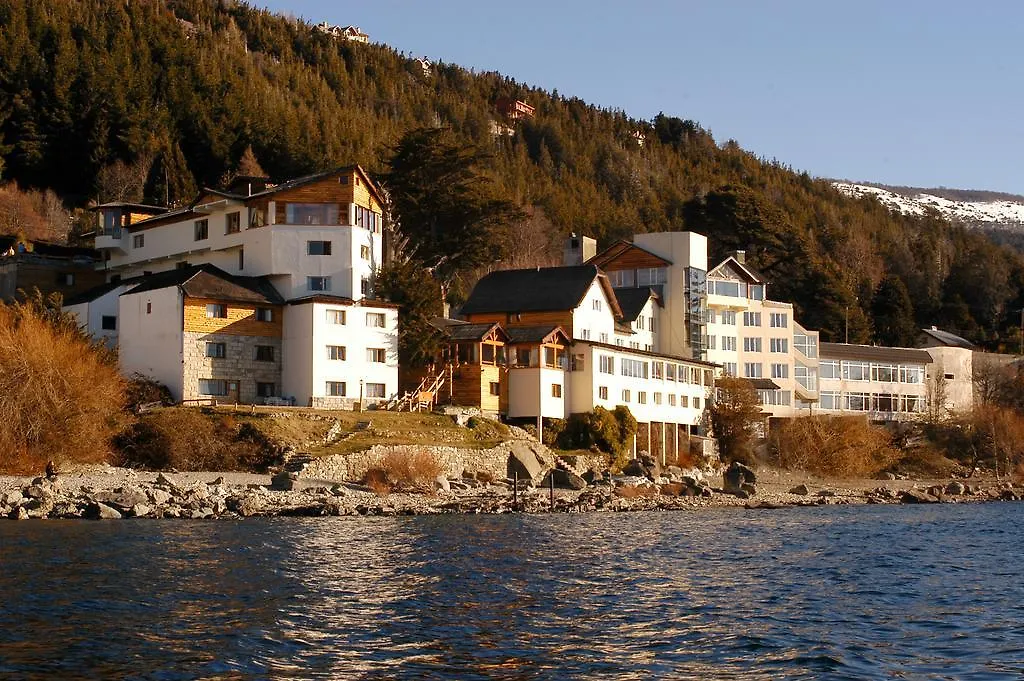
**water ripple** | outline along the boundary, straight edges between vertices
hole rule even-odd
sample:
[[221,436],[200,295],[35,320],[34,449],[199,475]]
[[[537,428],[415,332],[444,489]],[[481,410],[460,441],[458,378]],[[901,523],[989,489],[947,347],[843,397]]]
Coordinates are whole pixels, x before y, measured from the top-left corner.
[[1024,677],[1024,586],[1017,556],[1024,534],[1024,504],[973,506],[795,509],[774,513],[748,513],[734,509],[689,513],[346,519],[273,519],[238,522],[0,523],[0,592],[6,595],[0,632],[0,678],[261,679],[590,679],[704,678],[727,679],[1018,679]]

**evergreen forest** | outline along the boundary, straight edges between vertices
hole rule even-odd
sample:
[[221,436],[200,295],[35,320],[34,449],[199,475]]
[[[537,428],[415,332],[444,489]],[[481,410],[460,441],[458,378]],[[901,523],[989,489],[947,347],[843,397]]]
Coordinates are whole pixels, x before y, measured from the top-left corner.
[[[457,301],[482,267],[553,264],[570,232],[598,238],[601,248],[639,231],[692,230],[707,234],[717,257],[739,248],[772,281],[770,297],[793,302],[803,326],[820,329],[824,340],[911,345],[917,327],[937,325],[994,350],[1018,348],[1024,301],[1024,255],[938,216],[913,217],[894,214],[873,200],[845,198],[827,182],[742,149],[735,140],[715,140],[710,128],[666,113],[646,121],[490,73],[445,63],[422,63],[395,46],[357,44],[335,39],[304,22],[228,0],[0,0],[0,231],[28,230],[60,240],[89,229],[83,211],[92,202],[123,200],[175,205],[191,200],[200,187],[221,185],[246,157],[278,180],[357,162],[385,184],[403,184],[393,165],[404,137],[419,130],[444,128],[489,185],[488,198],[510,222],[500,238],[480,245],[487,257],[465,258],[465,269],[446,273],[442,285]],[[510,123],[496,111],[502,97],[524,100],[536,109],[534,117]]]

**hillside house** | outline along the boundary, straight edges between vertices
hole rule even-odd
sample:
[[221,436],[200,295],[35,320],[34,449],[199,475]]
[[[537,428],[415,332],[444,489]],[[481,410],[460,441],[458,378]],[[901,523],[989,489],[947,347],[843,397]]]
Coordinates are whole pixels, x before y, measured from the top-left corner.
[[495,101],[495,105],[497,112],[509,121],[513,122],[529,118],[533,118],[535,114],[535,108],[524,101],[504,96],[499,98]]
[[67,299],[102,283],[105,277],[95,269],[100,255],[92,249],[66,246],[8,236],[0,237],[0,299],[9,303],[17,298],[19,290],[29,294],[36,288],[44,295],[58,293]]

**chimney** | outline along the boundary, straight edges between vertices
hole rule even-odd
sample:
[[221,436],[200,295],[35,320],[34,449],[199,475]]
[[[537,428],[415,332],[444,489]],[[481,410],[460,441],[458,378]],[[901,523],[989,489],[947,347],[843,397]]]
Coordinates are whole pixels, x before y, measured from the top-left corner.
[[734,259],[741,264],[745,264],[746,260],[745,250],[736,250],[733,254]]
[[578,236],[573,232],[566,242],[563,251],[563,265],[569,266],[582,264],[597,254],[597,243],[595,239],[583,236]]

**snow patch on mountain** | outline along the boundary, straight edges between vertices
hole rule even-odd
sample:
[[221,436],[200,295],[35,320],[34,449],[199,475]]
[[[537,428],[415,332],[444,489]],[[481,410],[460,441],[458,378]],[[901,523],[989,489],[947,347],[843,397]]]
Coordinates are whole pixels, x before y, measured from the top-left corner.
[[999,227],[1016,230],[1024,230],[1024,202],[1003,200],[983,202],[957,201],[922,192],[909,195],[874,186],[843,182],[833,182],[836,189],[849,196],[857,198],[871,196],[890,209],[909,215],[923,215],[931,209],[950,220],[981,227]]

